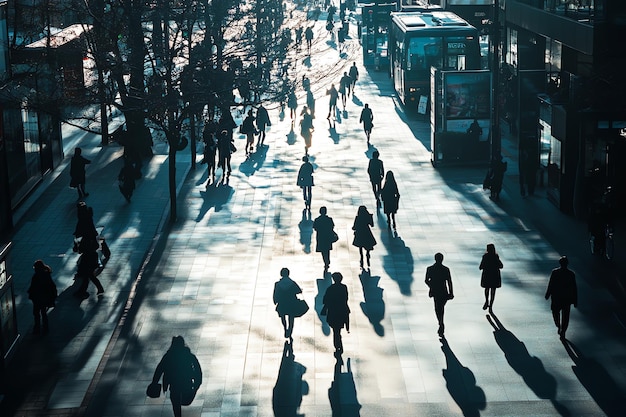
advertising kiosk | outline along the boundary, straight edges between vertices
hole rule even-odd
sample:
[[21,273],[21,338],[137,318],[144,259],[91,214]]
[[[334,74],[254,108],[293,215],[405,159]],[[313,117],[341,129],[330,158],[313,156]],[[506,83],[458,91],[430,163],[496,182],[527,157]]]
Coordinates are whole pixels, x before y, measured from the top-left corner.
[[487,70],[446,71],[431,67],[431,163],[436,167],[443,165],[452,165],[480,164],[489,162],[491,148],[490,137],[492,99],[491,90],[491,73]]

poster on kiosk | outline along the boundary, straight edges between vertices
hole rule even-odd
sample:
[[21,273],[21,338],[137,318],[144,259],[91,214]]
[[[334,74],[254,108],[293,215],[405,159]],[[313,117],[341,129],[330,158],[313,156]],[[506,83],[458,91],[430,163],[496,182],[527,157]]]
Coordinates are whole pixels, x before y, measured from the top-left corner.
[[492,102],[491,75],[490,71],[484,70],[445,71],[431,68],[431,161],[434,166],[475,164],[488,163],[490,154],[490,135]]

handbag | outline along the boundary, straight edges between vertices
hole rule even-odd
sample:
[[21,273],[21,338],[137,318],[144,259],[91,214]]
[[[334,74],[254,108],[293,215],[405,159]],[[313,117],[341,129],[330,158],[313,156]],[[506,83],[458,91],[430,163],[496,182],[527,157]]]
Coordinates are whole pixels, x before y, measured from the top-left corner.
[[292,312],[295,317],[300,317],[304,315],[309,309],[309,307],[305,300],[300,299],[296,299],[293,306],[293,312]]
[[332,238],[331,240],[333,243],[338,241],[339,239],[339,238],[338,234],[334,231],[332,233]]
[[151,382],[148,386],[146,390],[146,395],[151,398],[159,398],[160,396],[162,384],[156,382]]

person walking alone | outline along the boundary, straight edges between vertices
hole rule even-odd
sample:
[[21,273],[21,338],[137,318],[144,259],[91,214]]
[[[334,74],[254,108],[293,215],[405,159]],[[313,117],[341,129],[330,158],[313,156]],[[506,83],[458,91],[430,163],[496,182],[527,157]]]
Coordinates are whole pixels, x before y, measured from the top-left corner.
[[86,175],[85,170],[85,166],[91,163],[91,161],[83,157],[81,148],[76,147],[73,157],[71,158],[70,169],[70,187],[76,188],[78,194],[78,198],[81,199],[90,195],[85,190]]
[[383,161],[379,159],[380,154],[378,150],[373,152],[372,157],[369,161],[367,170],[372,187],[372,190],[376,200],[377,209],[382,206],[381,201],[381,186],[385,171]]
[[307,53],[310,57],[311,53],[312,42],[314,35],[312,28],[313,27],[307,27],[305,31],[305,38],[307,46]]
[[241,133],[246,134],[246,156],[249,156],[253,150],[254,144],[254,137],[256,133],[255,118],[252,110],[248,110],[247,117],[243,121],[241,127]]
[[266,127],[271,125],[271,123],[267,109],[261,104],[257,111],[257,117],[256,122],[259,133],[258,141],[257,144],[257,148],[263,145],[266,137]]
[[313,123],[313,119],[311,114],[309,111],[307,106],[304,106],[301,114],[302,118],[300,122],[300,132],[305,142],[305,155],[308,155],[308,150],[312,144],[312,135],[314,130]]
[[337,90],[334,85],[335,84],[331,84],[331,86],[329,90],[327,90],[326,95],[329,95],[329,112],[327,117],[330,121],[332,115],[333,119],[334,119],[336,112],[337,106],[337,102],[339,95],[338,91]]
[[496,289],[501,287],[501,275],[500,270],[504,267],[498,255],[494,244],[491,243],[486,246],[486,251],[483,255],[479,268],[482,272],[481,277],[481,287],[484,288],[485,300],[483,307],[483,310],[489,309],[491,311],[495,297]]
[[312,194],[312,186],[314,186],[314,181],[313,174],[314,170],[313,166],[309,161],[308,155],[302,158],[303,163],[300,168],[298,173],[297,184],[299,186],[302,188],[304,203],[305,201],[305,209],[310,210],[311,206]]
[[356,62],[353,62],[353,64],[350,68],[348,73],[351,79],[351,88],[352,94],[354,94],[355,84],[359,77],[359,74],[358,69],[356,65]]
[[551,298],[551,309],[554,322],[561,339],[564,340],[569,323],[571,305],[577,306],[578,301],[577,296],[577,286],[574,272],[567,268],[569,263],[567,256],[562,256],[559,260],[560,267],[552,270],[547,290],[545,296],[546,300]]
[[391,171],[387,171],[385,179],[385,183],[381,190],[381,196],[384,206],[384,212],[387,217],[388,228],[396,229],[396,220],[395,216],[397,212],[399,203],[400,196],[393,172]]
[[124,164],[118,175],[118,186],[121,193],[129,204],[131,202],[131,198],[136,186],[135,177],[136,179],[136,170],[129,158],[125,157],[124,160]]
[[350,310],[348,304],[348,290],[346,285],[342,284],[343,276],[340,272],[335,272],[331,275],[333,283],[326,291],[323,297],[323,307],[320,315],[326,315],[326,320],[328,324],[332,329],[333,333],[333,343],[335,350],[335,356],[343,354],[343,346],[341,334],[341,329],[345,327],[348,332],[350,331],[349,324],[349,318]]
[[195,397],[195,395],[202,382],[202,373],[200,365],[197,358],[185,344],[183,336],[176,336],[172,338],[170,347],[157,366],[153,375],[152,384],[157,384],[163,375],[163,385],[162,387],[164,394],[169,388],[170,392],[170,399],[175,417],[181,417],[182,413],[181,405],[189,405]]
[[442,253],[435,253],[435,263],[427,268],[425,278],[425,282],[429,289],[429,297],[433,298],[435,312],[438,323],[438,336],[444,337],[445,326],[444,325],[444,311],[446,302],[454,298],[450,269],[442,264],[444,257]]
[[316,232],[316,251],[321,253],[324,263],[324,272],[328,271],[330,263],[330,253],[333,243],[337,241],[338,237],[334,230],[334,223],[332,218],[327,215],[327,208],[323,205],[319,211],[320,215],[313,221],[313,228]]
[[364,266],[363,251],[365,251],[368,270],[370,265],[370,252],[377,243],[372,233],[371,228],[374,225],[373,220],[373,215],[367,210],[366,206],[361,205],[358,210],[352,229],[354,233],[353,245],[359,248],[360,260],[360,266],[362,270]]
[[47,313],[48,308],[55,306],[55,302],[58,295],[56,286],[51,275],[52,269],[41,260],[36,260],[33,265],[34,273],[31,279],[30,285],[28,289],[28,298],[32,301],[33,305],[34,326],[33,333],[38,334],[41,332],[46,335],[49,330],[49,325]]
[[360,117],[359,122],[363,124],[364,131],[366,136],[368,146],[370,143],[370,137],[373,126],[373,114],[367,103],[363,107]]
[[273,294],[273,301],[276,306],[276,310],[281,320],[284,330],[284,338],[292,338],[294,322],[295,316],[299,317],[299,305],[303,302],[297,298],[297,295],[302,293],[301,287],[289,277],[290,271],[286,268],[282,268],[280,272],[281,278],[275,284]]
[[341,97],[342,104],[344,112],[346,110],[347,96],[351,82],[351,80],[346,71],[344,73],[340,80],[339,87],[339,92],[341,96]]

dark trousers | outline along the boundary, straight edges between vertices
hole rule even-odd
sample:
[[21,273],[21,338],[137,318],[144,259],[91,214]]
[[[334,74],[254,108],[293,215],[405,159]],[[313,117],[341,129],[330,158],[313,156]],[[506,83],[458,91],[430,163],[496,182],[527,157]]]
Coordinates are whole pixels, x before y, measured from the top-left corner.
[[33,303],[34,327],[35,332],[39,331],[43,324],[43,331],[44,333],[48,331],[48,324],[47,307],[42,303]]
[[81,276],[78,278],[82,281],[80,281],[80,286],[78,290],[78,294],[83,294],[87,292],[89,281],[93,282],[97,289],[98,293],[103,293],[104,289],[101,283],[97,277],[93,274],[90,275],[86,276]]

